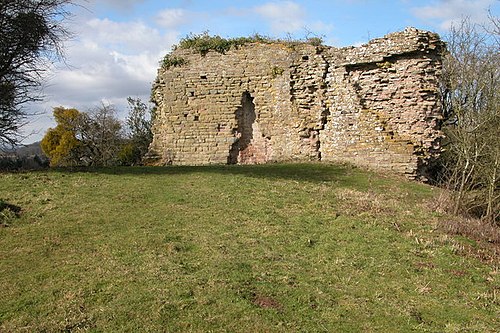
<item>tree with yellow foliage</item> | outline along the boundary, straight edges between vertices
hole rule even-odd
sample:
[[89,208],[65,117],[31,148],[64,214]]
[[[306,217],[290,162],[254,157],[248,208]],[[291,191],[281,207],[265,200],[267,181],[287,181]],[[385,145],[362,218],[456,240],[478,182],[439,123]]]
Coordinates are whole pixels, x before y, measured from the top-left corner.
[[80,158],[79,153],[81,146],[81,141],[77,138],[78,130],[82,115],[78,110],[71,108],[70,110],[63,107],[56,107],[53,112],[57,125],[55,128],[50,128],[42,140],[41,146],[45,154],[49,157],[51,166],[74,166],[80,164]]

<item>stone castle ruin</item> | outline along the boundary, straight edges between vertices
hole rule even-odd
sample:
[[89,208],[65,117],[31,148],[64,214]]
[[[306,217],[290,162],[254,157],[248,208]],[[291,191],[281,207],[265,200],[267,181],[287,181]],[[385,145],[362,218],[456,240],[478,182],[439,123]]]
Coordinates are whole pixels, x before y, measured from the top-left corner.
[[444,44],[435,33],[408,28],[357,47],[338,48],[306,44],[266,43],[252,43],[232,48],[223,54],[211,51],[203,55],[192,49],[176,49],[170,55],[180,60],[179,65],[160,68],[153,90],[153,99],[158,109],[153,129],[154,135],[149,154],[160,164],[189,165],[218,164],[246,164],[287,161],[323,161],[348,162],[381,170],[389,170],[413,178],[424,177],[440,153],[440,121],[442,117],[438,83]]

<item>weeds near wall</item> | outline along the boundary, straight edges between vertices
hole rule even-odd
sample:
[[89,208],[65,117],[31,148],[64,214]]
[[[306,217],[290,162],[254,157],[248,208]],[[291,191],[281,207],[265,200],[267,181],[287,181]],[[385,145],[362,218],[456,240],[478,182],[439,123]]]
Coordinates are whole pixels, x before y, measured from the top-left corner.
[[391,62],[387,61],[383,62],[376,63],[377,67],[383,69],[388,69],[392,67],[394,65]]

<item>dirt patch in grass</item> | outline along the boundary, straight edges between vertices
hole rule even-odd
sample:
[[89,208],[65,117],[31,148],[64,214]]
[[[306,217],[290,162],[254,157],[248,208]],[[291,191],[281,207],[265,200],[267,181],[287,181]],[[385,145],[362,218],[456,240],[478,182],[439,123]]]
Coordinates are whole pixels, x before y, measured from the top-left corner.
[[261,308],[280,310],[282,309],[282,306],[278,301],[271,297],[263,295],[256,294],[251,302],[255,305]]

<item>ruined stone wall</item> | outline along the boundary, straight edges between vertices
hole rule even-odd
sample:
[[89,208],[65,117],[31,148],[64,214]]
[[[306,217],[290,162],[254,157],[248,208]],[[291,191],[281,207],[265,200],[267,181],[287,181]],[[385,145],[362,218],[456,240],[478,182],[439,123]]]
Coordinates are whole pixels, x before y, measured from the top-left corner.
[[390,34],[360,47],[336,48],[322,46],[255,43],[232,49],[224,54],[210,52],[203,56],[192,50],[175,50],[172,54],[187,61],[182,66],[159,70],[158,77],[153,89],[153,97],[158,107],[150,153],[161,164],[263,163],[273,161],[306,160],[346,161],[379,169],[388,169],[413,177],[424,175],[429,164],[439,153],[441,111],[439,102],[438,87],[443,46],[437,35],[410,28],[402,32]]

